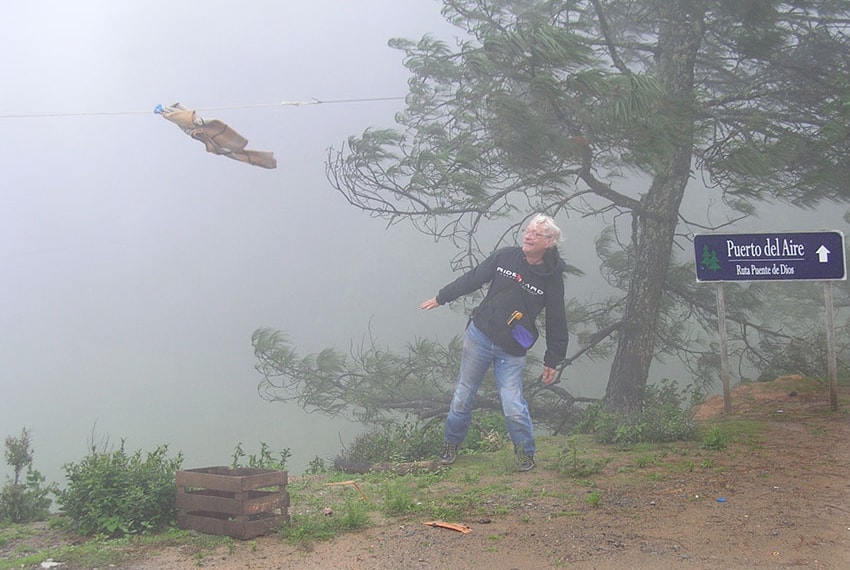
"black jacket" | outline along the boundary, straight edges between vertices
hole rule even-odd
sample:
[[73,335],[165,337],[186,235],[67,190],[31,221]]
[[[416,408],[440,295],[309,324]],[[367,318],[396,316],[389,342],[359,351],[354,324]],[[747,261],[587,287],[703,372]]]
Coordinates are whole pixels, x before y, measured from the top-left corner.
[[494,252],[480,264],[440,290],[436,298],[441,305],[477,290],[489,282],[487,294],[481,304],[473,310],[472,319],[476,326],[501,348],[511,355],[522,356],[527,352],[513,337],[508,323],[515,311],[522,312],[522,318],[516,321],[530,331],[536,341],[539,334],[536,327],[536,318],[544,309],[546,313],[546,351],[544,355],[544,365],[555,368],[565,358],[568,342],[568,332],[564,301],[564,288],[563,273],[566,266],[555,247],[547,249],[541,265],[529,265],[520,247],[506,247]]

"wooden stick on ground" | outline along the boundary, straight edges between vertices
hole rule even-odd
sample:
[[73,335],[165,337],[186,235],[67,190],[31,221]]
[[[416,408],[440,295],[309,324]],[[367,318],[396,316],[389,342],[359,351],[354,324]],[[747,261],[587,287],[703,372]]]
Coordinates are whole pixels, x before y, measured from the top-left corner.
[[444,528],[457,531],[466,534],[471,532],[473,530],[469,526],[457,523],[451,523],[440,521],[430,521],[423,524],[434,527]]
[[351,485],[355,487],[360,494],[364,500],[368,501],[368,498],[362,490],[356,481],[352,480],[347,481],[326,483],[327,486],[332,486]]

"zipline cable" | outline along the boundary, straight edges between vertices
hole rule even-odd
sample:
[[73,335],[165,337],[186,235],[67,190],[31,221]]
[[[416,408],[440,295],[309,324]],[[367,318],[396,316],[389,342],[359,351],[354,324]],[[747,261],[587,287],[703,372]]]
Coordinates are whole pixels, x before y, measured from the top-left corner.
[[[245,104],[241,105],[223,106],[199,108],[195,110],[202,112],[211,111],[275,107],[284,106],[300,106],[326,104],[345,104],[402,100],[406,97],[375,97],[373,98],[356,98],[325,100],[315,99],[303,101],[284,101],[276,103]],[[104,111],[102,112],[35,113],[5,114],[0,115],[0,119],[33,118],[76,117],[108,116],[151,114],[151,111]]]

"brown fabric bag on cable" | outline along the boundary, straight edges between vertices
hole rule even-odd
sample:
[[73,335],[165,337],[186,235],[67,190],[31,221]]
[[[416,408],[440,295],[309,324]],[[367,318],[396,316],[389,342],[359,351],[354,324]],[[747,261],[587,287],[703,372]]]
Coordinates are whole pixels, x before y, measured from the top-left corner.
[[272,152],[244,149],[249,141],[242,136],[222,121],[215,119],[205,119],[197,115],[196,111],[187,108],[179,103],[168,106],[158,106],[155,112],[177,125],[189,136],[204,143],[207,151],[264,168],[273,169],[277,167],[276,160]]

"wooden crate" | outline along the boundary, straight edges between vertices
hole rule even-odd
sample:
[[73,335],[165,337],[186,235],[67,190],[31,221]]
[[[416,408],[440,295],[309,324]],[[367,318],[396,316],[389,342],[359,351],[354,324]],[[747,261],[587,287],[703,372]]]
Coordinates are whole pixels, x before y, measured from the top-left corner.
[[225,535],[244,540],[260,536],[289,521],[289,495],[286,489],[288,475],[286,471],[282,471],[248,468],[232,468],[219,466],[177,471],[176,476],[177,494],[176,498],[178,510],[177,520],[179,528],[196,530],[208,534]]

